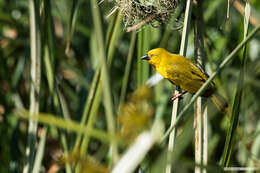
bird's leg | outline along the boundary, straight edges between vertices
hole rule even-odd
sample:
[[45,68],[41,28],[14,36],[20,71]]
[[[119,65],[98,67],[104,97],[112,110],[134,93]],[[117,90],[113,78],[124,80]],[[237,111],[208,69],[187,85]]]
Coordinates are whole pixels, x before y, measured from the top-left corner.
[[181,93],[175,94],[173,94],[172,101],[173,101],[178,98],[182,99],[182,94],[183,96],[186,92],[187,91],[182,92],[180,87],[178,86],[176,86],[176,90],[180,92]]
[[182,99],[182,96],[188,92],[185,92],[187,91],[176,94],[173,94],[172,101],[173,101],[178,98]]

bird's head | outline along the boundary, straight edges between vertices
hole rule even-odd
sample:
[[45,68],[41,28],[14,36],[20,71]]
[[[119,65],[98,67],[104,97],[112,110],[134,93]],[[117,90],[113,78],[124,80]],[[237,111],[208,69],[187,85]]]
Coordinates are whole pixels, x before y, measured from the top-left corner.
[[165,49],[161,48],[155,48],[157,49],[153,49],[148,52],[149,53],[141,57],[142,60],[146,60],[151,64],[155,66],[160,63],[160,62],[163,57],[166,57],[162,55],[168,52]]

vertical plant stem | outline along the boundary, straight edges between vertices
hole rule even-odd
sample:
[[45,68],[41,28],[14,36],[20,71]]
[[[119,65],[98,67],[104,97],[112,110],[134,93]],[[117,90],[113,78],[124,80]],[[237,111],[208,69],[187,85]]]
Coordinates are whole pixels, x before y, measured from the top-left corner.
[[136,39],[136,33],[134,32],[132,32],[131,38],[130,45],[128,53],[126,66],[123,79],[121,91],[119,105],[119,109],[120,107],[120,106],[124,101],[125,99],[127,86],[130,73],[132,60],[133,56],[134,50]]
[[107,62],[109,66],[112,62],[113,56],[116,49],[116,45],[119,40],[119,38],[121,34],[121,29],[120,25],[122,20],[122,16],[120,12],[119,12],[115,18],[115,21],[111,31],[109,31],[113,34],[110,34],[108,30],[107,35],[111,35],[111,38],[109,40],[106,48],[108,53],[107,54]]
[[70,49],[70,46],[71,40],[74,30],[77,17],[77,14],[79,5],[79,1],[77,0],[73,0],[72,5],[70,17],[68,28],[69,28],[68,31],[67,35],[66,46],[65,52],[67,55]]
[[[102,88],[100,84],[102,79],[100,76],[101,70],[100,66],[101,64],[99,64],[99,65],[96,69],[96,72],[92,82],[90,94],[87,99],[89,99],[85,102],[88,102],[85,106],[83,115],[84,119],[82,117],[81,123],[83,124],[87,123],[86,127],[90,129],[94,126],[94,124],[98,109],[99,108],[102,96]],[[114,56],[114,52],[116,45],[116,43],[118,43],[120,36],[120,27],[121,17],[120,13],[116,13],[118,14],[112,17],[116,19],[109,22],[109,29],[107,30],[106,37],[106,49],[108,49],[108,53],[107,60],[108,68],[111,64]],[[87,150],[88,150],[88,145],[90,140],[90,136],[87,134],[85,134],[81,143],[81,138],[77,136],[76,142],[74,147],[74,151],[78,150],[78,149],[80,145],[80,155],[83,156],[85,155]],[[91,56],[94,57],[99,56],[99,52],[92,52]],[[80,166],[78,163],[77,167],[76,172],[80,172]],[[98,43],[94,44],[98,46]]]
[[[186,56],[186,53],[188,42],[188,36],[190,24],[192,8],[192,2],[191,0],[187,0],[186,8],[185,12],[184,25],[182,33],[182,37],[180,51],[180,55]],[[169,155],[170,154],[171,154],[173,150],[175,134],[175,130],[173,130],[170,134],[168,146],[168,152],[166,169],[166,173],[170,173],[171,171],[171,158]],[[176,119],[178,111],[178,109],[179,99],[175,99],[177,100],[174,100],[172,110],[172,116],[171,127],[176,123]],[[176,89],[174,94],[179,94],[179,90],[178,92]]]
[[49,88],[51,93],[53,93],[54,85],[54,75],[53,71],[52,64],[50,56],[50,50],[46,44],[44,47],[44,63],[46,70],[46,74]]
[[[152,27],[148,26],[144,28],[142,38],[143,36],[142,41],[142,54],[141,56],[147,53],[150,48],[150,38],[151,28]],[[143,60],[142,62],[142,86],[145,83],[148,78],[149,74],[149,64],[144,62]],[[138,57],[139,59],[141,58],[139,57]]]
[[149,74],[149,64],[144,62],[145,61],[141,61],[140,57],[147,53],[150,47],[150,36],[149,38],[150,30],[151,30],[150,26],[148,26],[142,29],[138,32],[137,50],[137,86],[140,86],[144,84],[148,78]]
[[36,173],[40,172],[41,165],[44,153],[46,139],[47,133],[48,128],[46,127],[45,126],[42,130],[42,133],[41,138],[39,143],[39,147],[37,151],[37,153],[35,159],[35,163],[33,167],[33,171],[31,172]]
[[[169,137],[168,148],[167,158],[166,173],[171,173],[172,171],[172,163],[171,165],[173,151],[175,139],[175,130],[173,130],[170,135]],[[171,125],[175,123],[177,115],[177,111],[172,111]],[[178,99],[175,100],[177,100],[177,104],[174,100],[173,105],[173,110],[175,109],[179,109],[175,107],[178,106]]]
[[40,88],[41,66],[41,42],[40,37],[41,39],[40,32],[40,15],[38,1],[36,0],[29,0],[29,4],[30,24],[30,39],[31,61],[31,76],[30,97],[30,117],[28,130],[28,134],[26,152],[26,162],[24,167],[23,170],[24,173],[31,172],[33,167],[35,151],[36,142],[37,126],[37,121],[33,120],[32,117],[33,116],[37,115],[39,113],[40,95]]
[[[69,120],[71,119],[70,116],[67,104],[65,99],[58,87],[57,87],[55,91],[56,91],[54,96],[58,98],[59,106],[61,110],[61,114],[62,114],[65,120]],[[60,134],[61,143],[63,148],[64,156],[67,157],[68,155],[68,146],[67,142],[66,135],[65,131],[61,131]],[[70,163],[65,163],[65,167],[66,173],[71,173],[72,171],[71,172],[71,167]]]
[[143,29],[142,29],[138,32],[137,41],[137,86],[141,86],[142,84],[142,65],[143,63],[140,58],[143,54],[142,49],[143,51],[143,46],[142,41],[143,43],[142,39],[143,41]]
[[182,37],[180,51],[180,55],[181,55],[185,56],[186,54],[187,47],[188,43],[188,34],[190,27],[190,23],[192,11],[192,1],[188,0],[187,1],[185,13],[184,24],[182,33]]
[[195,104],[195,108],[196,108],[194,121],[195,135],[195,161],[196,165],[201,165],[199,166],[195,166],[195,168],[194,172],[197,173],[201,173],[202,171],[201,167],[202,163],[202,114],[202,107],[201,105],[202,99],[203,98],[199,97],[196,102]]
[[[67,141],[65,134],[63,133],[61,136],[61,141],[63,148],[64,156],[65,158],[69,157],[69,153]],[[70,163],[65,163],[65,172],[68,173],[72,173],[72,169]]]
[[[240,110],[240,106],[242,101],[243,88],[244,84],[244,75],[246,66],[247,56],[247,45],[245,44],[244,46],[242,62],[241,61],[239,77],[237,84],[237,89],[234,102],[232,109],[232,114],[230,126],[228,130],[228,133],[226,138],[224,150],[222,160],[222,167],[228,167],[232,152],[233,149],[235,144],[235,140],[236,130],[238,126]],[[244,42],[246,39],[249,24],[250,12],[250,6],[248,2],[247,1],[245,9],[244,22]]]
[[[207,166],[208,150],[208,126],[207,122],[208,120],[207,105],[204,110],[203,117],[203,145],[202,143],[203,149],[203,166]],[[206,168],[203,168],[203,173],[207,173],[207,172]]]
[[[101,98],[102,90],[100,85],[97,86],[95,97],[94,95],[93,99],[92,102],[93,102],[90,110],[89,111],[89,117],[87,122],[86,127],[87,128],[91,129],[94,125],[94,123],[99,106]],[[86,152],[88,148],[88,144],[90,139],[90,136],[86,134],[85,134],[82,143],[81,141],[80,151],[81,155],[84,155]],[[78,149],[76,145],[74,151]],[[79,139],[80,141],[80,138]]]
[[[97,67],[91,85],[88,96],[86,99],[84,108],[80,124],[82,125],[80,126],[84,126],[86,122],[89,115],[89,113],[91,109],[94,102],[95,101],[93,101],[96,95],[98,82],[100,77],[100,67]],[[78,134],[75,141],[76,141],[74,147],[74,151],[78,150],[78,149],[80,145],[81,137],[83,136],[82,134]]]
[[[55,38],[55,34],[53,26],[54,26],[52,15],[52,8],[50,0],[44,0],[44,24],[43,29],[44,27],[43,34],[44,34],[42,44],[43,42],[44,52],[44,62],[48,84],[51,96],[52,96],[54,105],[59,115],[61,109],[61,113],[65,119],[69,120],[70,118],[68,107],[66,101],[64,97],[60,91],[58,86],[57,85],[55,89],[54,87],[54,64],[55,49],[56,47],[54,42]],[[60,135],[61,143],[63,148],[64,156],[68,158],[68,146],[66,136],[64,131],[61,131]],[[71,173],[71,167],[69,163],[65,163],[65,169],[66,173]],[[47,128],[44,128],[43,134],[46,135],[44,132],[47,131]],[[38,172],[39,169],[34,170],[32,171]],[[41,149],[40,146],[39,149]],[[37,160],[37,155],[36,158]]]
[[230,0],[228,0],[227,9],[227,19],[229,19],[230,11]]
[[[111,91],[110,84],[109,75],[107,67],[105,51],[104,47],[104,43],[102,30],[101,19],[98,6],[96,0],[91,0],[91,6],[94,25],[95,31],[96,29],[97,42],[100,47],[100,55],[99,57],[100,63],[102,67],[101,75],[104,99],[104,101],[106,113],[107,124],[110,135],[114,135],[115,133],[115,129],[113,113],[113,108]],[[118,155],[117,146],[115,141],[112,141],[111,144],[112,164],[116,163],[118,159]]]
[[54,30],[53,26],[54,26],[53,22],[52,13],[51,14],[52,8],[50,0],[44,0],[44,13],[43,18],[45,19],[43,22],[43,27],[42,34],[44,34],[42,38],[43,38],[42,42],[43,44],[42,46],[43,50],[43,54],[44,64],[46,71],[46,75],[49,88],[51,94],[53,94],[54,88],[54,63],[55,49],[54,38],[55,40],[54,32],[55,34]]
[[[204,160],[203,155],[204,151],[207,151],[207,148],[204,148],[208,145],[202,145],[205,143],[204,138],[205,136],[204,131],[206,127],[207,129],[207,123],[204,123],[204,118],[207,120],[207,117],[204,117],[205,116],[207,116],[207,112],[203,111],[202,104],[202,97],[199,97],[197,100],[195,112],[194,122],[195,126],[195,159],[196,165],[201,165],[199,166],[195,166],[195,168],[194,172],[197,173],[202,173],[202,171],[206,172],[206,169],[202,170],[202,165]],[[198,65],[203,67],[206,58],[206,54],[204,48],[203,29],[204,31],[203,25],[204,27],[202,4],[203,4],[203,0],[199,0],[197,4],[196,12],[197,14],[194,31],[195,37],[195,57],[198,64]],[[203,112],[203,116],[202,115]]]

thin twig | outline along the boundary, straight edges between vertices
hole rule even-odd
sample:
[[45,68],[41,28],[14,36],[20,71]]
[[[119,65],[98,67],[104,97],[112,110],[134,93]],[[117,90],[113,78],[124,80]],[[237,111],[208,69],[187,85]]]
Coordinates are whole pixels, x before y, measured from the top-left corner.
[[127,32],[134,31],[138,30],[139,29],[144,25],[147,23],[151,22],[156,16],[156,14],[152,14],[154,15],[151,15],[146,18],[139,23],[133,26],[127,28]]

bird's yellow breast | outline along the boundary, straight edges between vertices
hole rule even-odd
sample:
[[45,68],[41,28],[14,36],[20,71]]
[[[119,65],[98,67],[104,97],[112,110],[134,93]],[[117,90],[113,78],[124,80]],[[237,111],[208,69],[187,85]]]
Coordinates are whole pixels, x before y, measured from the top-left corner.
[[[190,60],[182,56],[170,53],[166,51],[162,52],[153,59],[153,56],[151,59],[149,63],[150,63],[154,66],[156,71],[162,75],[162,76],[170,81],[174,84],[178,86],[183,90],[193,94],[196,93],[208,78],[207,74]],[[214,91],[215,89],[214,85],[210,85],[206,91],[201,95],[207,96],[211,95]]]

